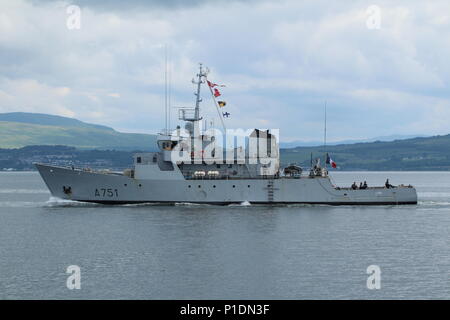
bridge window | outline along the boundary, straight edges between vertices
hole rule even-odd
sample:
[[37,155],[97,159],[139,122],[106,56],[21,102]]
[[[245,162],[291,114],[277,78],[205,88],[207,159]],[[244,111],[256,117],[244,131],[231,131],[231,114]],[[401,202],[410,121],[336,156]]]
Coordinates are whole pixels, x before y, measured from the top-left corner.
[[165,150],[170,151],[176,146],[178,142],[176,141],[167,140],[165,141],[158,141],[159,148]]
[[141,163],[142,161],[141,157],[137,157],[136,160],[137,163]]

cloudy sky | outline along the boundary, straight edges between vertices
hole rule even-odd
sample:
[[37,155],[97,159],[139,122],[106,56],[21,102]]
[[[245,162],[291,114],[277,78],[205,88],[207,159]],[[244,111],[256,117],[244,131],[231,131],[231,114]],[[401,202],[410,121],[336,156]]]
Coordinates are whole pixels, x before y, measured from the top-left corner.
[[[259,1],[255,0],[215,1],[190,0],[154,1],[89,1],[1,0],[0,8],[0,112],[39,112],[74,117],[84,121],[106,125],[128,132],[155,132],[164,127],[164,47],[168,47],[172,82],[172,115],[176,114],[176,107],[191,107],[194,101],[192,79],[199,61],[210,67],[210,80],[227,85],[222,91],[231,118],[225,120],[228,127],[243,128],[253,127],[280,128],[281,140],[320,140],[323,136],[323,112],[325,100],[328,106],[328,140],[354,139],[397,134],[448,134],[450,114],[450,2],[446,0],[424,1],[320,1]],[[66,27],[72,14],[66,10],[71,3],[80,7],[80,29]],[[215,112],[209,95],[205,91],[203,109]]]

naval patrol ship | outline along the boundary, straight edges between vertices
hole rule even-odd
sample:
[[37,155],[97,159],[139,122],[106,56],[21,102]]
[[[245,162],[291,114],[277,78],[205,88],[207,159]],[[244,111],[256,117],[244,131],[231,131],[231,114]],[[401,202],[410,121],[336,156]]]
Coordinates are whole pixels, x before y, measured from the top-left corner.
[[326,166],[322,167],[319,160],[311,169],[305,170],[294,164],[281,168],[279,160],[279,149],[277,132],[273,130],[264,130],[254,129],[238,134],[225,129],[207,128],[200,114],[200,105],[202,101],[200,94],[202,85],[206,84],[211,92],[219,116],[223,116],[214,98],[213,86],[217,85],[207,80],[209,70],[201,66],[196,78],[195,108],[179,108],[179,120],[184,121],[184,127],[177,126],[175,130],[164,129],[158,136],[157,142],[160,152],[138,153],[134,155],[134,166],[121,172],[56,166],[49,164],[36,164],[37,169],[54,197],[70,200],[106,204],[159,203],[173,204],[180,203],[215,204],[219,205],[247,203],[254,204],[318,204],[341,205],[397,205],[417,203],[417,194],[415,188],[409,185],[371,187],[359,188],[355,186],[349,188],[335,186],[329,176]]

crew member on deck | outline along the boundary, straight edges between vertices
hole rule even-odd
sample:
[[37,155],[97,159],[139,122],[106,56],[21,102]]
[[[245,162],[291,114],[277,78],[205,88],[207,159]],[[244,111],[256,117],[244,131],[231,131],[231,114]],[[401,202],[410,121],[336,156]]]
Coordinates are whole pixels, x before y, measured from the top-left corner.
[[389,179],[387,179],[385,183],[385,187],[389,189],[390,188],[394,188],[394,186],[389,183]]

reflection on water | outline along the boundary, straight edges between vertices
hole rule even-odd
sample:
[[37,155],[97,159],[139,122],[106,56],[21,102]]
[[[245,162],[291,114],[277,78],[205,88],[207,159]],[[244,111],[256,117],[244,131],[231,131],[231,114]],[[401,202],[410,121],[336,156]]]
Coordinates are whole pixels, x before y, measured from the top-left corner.
[[[195,205],[182,203],[171,206],[149,204],[110,206],[75,202],[52,198],[37,173],[7,172],[0,175],[0,298],[70,298],[200,299],[229,299],[233,298],[278,299],[354,298],[363,299],[406,298],[450,298],[449,285],[450,258],[448,247],[450,216],[450,173],[432,172],[336,172],[331,174],[336,185],[346,186],[366,180],[370,186],[383,185],[386,177],[394,184],[413,184],[418,190],[419,204],[411,206],[382,206],[378,207],[350,206],[337,207],[322,205],[257,206],[247,203],[229,206]],[[71,264],[80,265],[82,275],[82,290],[68,290],[65,285],[67,277],[65,270]],[[374,264],[380,266],[382,273],[381,290],[368,290],[366,268]]]

